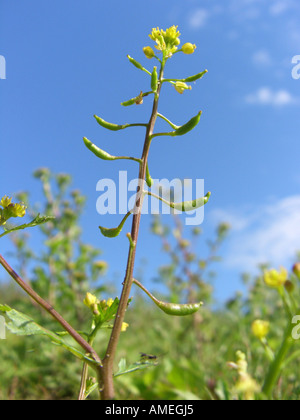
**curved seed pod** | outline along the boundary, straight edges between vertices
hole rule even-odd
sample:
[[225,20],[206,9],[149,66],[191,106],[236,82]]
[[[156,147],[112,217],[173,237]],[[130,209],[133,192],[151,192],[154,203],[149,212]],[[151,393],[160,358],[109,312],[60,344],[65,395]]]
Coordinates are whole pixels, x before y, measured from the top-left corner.
[[132,105],[136,103],[136,98],[137,97],[133,98],[127,101],[121,103],[122,106],[128,106]]
[[202,78],[208,71],[209,70],[206,70],[193,76],[188,77],[185,79],[182,80],[185,82],[193,82],[197,80]]
[[149,171],[149,167],[147,163],[146,170],[146,182],[149,188],[151,188],[153,184],[153,179],[152,179]]
[[203,206],[207,203],[211,195],[211,192],[208,192],[205,196],[194,200],[182,202],[183,203],[177,203],[171,202],[170,205],[174,209],[186,212],[187,211],[191,211]]
[[151,75],[151,73],[146,69],[137,61],[133,58],[128,55],[127,56],[127,57],[132,64],[137,68],[141,70],[146,72],[147,74]]
[[183,316],[190,315],[198,311],[203,304],[202,302],[191,304],[181,304],[169,303],[161,301],[156,298],[140,283],[137,280],[133,279],[133,282],[145,292],[159,308],[167,314],[169,315],[178,316]]
[[113,156],[101,149],[90,141],[90,140],[85,137],[83,139],[86,146],[91,152],[99,158],[104,160],[108,160],[110,161],[123,159],[132,160],[137,162],[141,164],[142,163],[141,159],[132,157],[122,156]]
[[174,209],[185,212],[194,210],[206,204],[211,196],[211,192],[208,192],[205,196],[194,200],[182,202],[178,203],[170,202],[155,194],[149,191],[146,192],[146,193],[160,200],[165,204]]
[[[121,103],[122,106],[129,106],[135,104],[141,104],[144,97],[148,96],[154,92],[150,91],[148,92],[139,92],[141,93],[137,96],[133,98],[132,98],[127,101]],[[132,126],[135,124],[130,124],[132,125],[126,125],[128,126]],[[141,125],[146,125],[147,124],[143,124]],[[142,124],[138,124],[140,125]],[[126,128],[125,126],[124,128]]]
[[105,160],[114,160],[117,158],[104,151],[94,144],[89,140],[85,137],[84,136],[83,140],[87,148],[98,157]]
[[104,236],[109,238],[113,238],[117,236],[121,233],[123,227],[127,219],[131,213],[130,210],[125,216],[118,227],[114,228],[107,228],[100,226],[99,227],[99,228],[101,232]]
[[173,132],[174,137],[175,136],[178,136],[183,135],[187,133],[193,129],[197,126],[199,122],[201,117],[202,111],[200,111],[196,116],[192,118],[185,124],[181,126]]
[[116,131],[127,128],[130,125],[128,124],[119,125],[107,122],[103,119],[99,117],[96,115],[94,115],[94,117],[99,124],[100,125],[105,128],[114,131]]
[[153,71],[151,77],[151,88],[153,92],[156,92],[158,87],[158,79],[157,68],[158,67],[154,66]]

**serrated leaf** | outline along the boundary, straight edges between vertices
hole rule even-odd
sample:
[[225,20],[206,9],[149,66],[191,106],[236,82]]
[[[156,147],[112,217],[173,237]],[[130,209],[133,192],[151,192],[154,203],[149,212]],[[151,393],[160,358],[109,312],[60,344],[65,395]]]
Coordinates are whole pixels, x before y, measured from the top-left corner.
[[133,363],[127,367],[126,359],[122,358],[119,363],[118,368],[119,368],[118,372],[115,373],[114,376],[115,377],[134,372],[138,370],[142,370],[150,367],[157,366],[157,363],[152,361],[145,361],[141,362],[141,361]]
[[36,336],[38,335],[47,337],[55,344],[61,346],[67,350],[81,360],[86,362],[95,364],[95,362],[90,358],[76,348],[66,343],[60,336],[53,332],[45,328],[34,322],[34,320],[22,313],[13,309],[6,305],[0,305],[0,311],[5,313],[10,321],[6,325],[7,329],[12,333],[16,335],[23,336]]
[[26,224],[25,224],[11,228],[8,228],[8,229],[4,227],[4,234],[3,232],[0,236],[0,238],[12,232],[20,230],[23,230],[27,228],[33,227],[46,223],[56,218],[52,216],[40,216],[40,214],[38,214],[32,221]]

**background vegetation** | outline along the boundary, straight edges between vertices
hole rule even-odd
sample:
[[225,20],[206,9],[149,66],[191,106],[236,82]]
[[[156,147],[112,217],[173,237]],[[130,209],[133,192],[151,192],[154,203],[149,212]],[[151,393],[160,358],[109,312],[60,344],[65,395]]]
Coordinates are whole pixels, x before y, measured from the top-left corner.
[[[276,352],[280,347],[286,324],[286,308],[284,302],[276,290],[266,286],[262,275],[255,278],[243,274],[243,280],[249,292],[246,298],[238,294],[221,308],[216,308],[213,298],[213,272],[219,259],[218,251],[230,227],[225,223],[216,227],[216,234],[207,245],[207,256],[198,256],[194,251],[196,242],[201,238],[201,229],[193,228],[192,241],[176,216],[168,227],[163,225],[158,217],[153,219],[152,234],[161,238],[161,248],[168,255],[169,263],[160,268],[152,287],[165,301],[204,301],[204,307],[191,317],[169,317],[157,309],[148,298],[135,288],[134,298],[127,313],[126,321],[130,326],[121,337],[118,354],[119,365],[129,365],[142,360],[149,368],[117,377],[116,390],[118,399],[187,399],[248,399],[260,393],[270,367],[271,349]],[[45,199],[40,212],[46,215],[54,215],[57,219],[38,228],[41,232],[43,245],[38,256],[31,247],[28,233],[13,234],[14,254],[18,262],[17,271],[80,332],[90,327],[90,310],[82,304],[87,291],[91,291],[101,299],[116,296],[112,283],[105,280],[107,265],[101,258],[101,251],[83,242],[81,238],[80,216],[85,204],[85,199],[78,190],[70,190],[71,177],[65,174],[53,175],[46,168],[35,172],[34,176],[41,180]],[[8,332],[6,340],[0,340],[0,400],[33,399],[75,399],[79,392],[82,364],[61,348],[41,337],[19,337]],[[29,315],[38,323],[49,329],[59,330],[59,326],[27,298],[1,271],[1,302]],[[297,349],[297,342],[293,342],[285,360],[282,372],[273,392],[274,399],[299,399],[300,385],[298,369],[300,353]],[[251,325],[256,318],[271,322],[267,343],[253,335]],[[242,387],[242,378],[237,350],[244,353],[248,363],[247,389]],[[290,273],[289,294],[296,303],[300,299],[297,275]],[[109,336],[109,331],[103,330],[93,346],[101,355]],[[20,194],[19,199],[26,202],[28,198],[25,194]],[[88,397],[97,398],[96,392]]]

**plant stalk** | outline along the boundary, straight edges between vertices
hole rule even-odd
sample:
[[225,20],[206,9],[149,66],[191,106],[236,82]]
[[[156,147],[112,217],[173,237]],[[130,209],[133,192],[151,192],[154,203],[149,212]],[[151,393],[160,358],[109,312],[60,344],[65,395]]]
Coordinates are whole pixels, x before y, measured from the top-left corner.
[[[135,261],[136,250],[136,246],[138,238],[140,224],[143,195],[136,201],[136,206],[138,210],[133,216],[131,235],[131,240],[128,257],[125,278],[117,314],[116,315],[114,324],[104,359],[103,358],[102,379],[102,383],[100,386],[101,398],[104,400],[111,400],[115,398],[115,394],[113,380],[113,373],[114,361],[121,331],[122,325],[124,320],[133,281],[133,273]],[[165,60],[163,60],[160,71],[158,88],[154,99],[152,113],[147,128],[144,145],[139,172],[139,183],[138,192],[144,190],[147,164],[151,140],[158,112],[158,105],[162,82],[165,63]]]
[[277,381],[281,371],[286,355],[290,348],[293,342],[292,335],[292,331],[294,326],[290,320],[289,320],[283,339],[281,346],[278,351],[273,362],[271,364],[262,389],[263,394],[269,399],[272,397],[272,393]]

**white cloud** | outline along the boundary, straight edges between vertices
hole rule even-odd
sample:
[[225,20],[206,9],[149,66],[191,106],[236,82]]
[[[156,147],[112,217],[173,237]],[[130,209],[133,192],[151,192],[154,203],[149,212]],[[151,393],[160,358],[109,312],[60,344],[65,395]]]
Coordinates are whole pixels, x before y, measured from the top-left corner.
[[245,101],[250,104],[268,105],[275,106],[284,106],[298,104],[300,101],[291,94],[287,90],[283,89],[277,91],[273,91],[273,90],[267,87],[263,87],[259,89],[254,93],[250,94],[245,97]]
[[268,51],[264,50],[259,50],[253,54],[252,59],[255,65],[259,66],[268,67],[272,65],[272,60],[270,55]]
[[229,221],[232,227],[232,231],[227,243],[228,247],[224,259],[224,264],[231,268],[237,269],[241,271],[255,271],[260,263],[269,263],[276,268],[282,265],[289,267],[293,262],[296,252],[300,250],[300,195],[295,195],[263,205],[249,211],[229,211],[219,210],[214,213],[214,219],[218,221]]
[[208,17],[209,17],[209,12],[205,9],[201,8],[196,10],[190,15],[188,23],[189,23],[190,27],[194,29],[198,29],[206,25]]
[[294,4],[294,2],[287,0],[277,0],[279,1],[275,1],[270,7],[269,10],[271,15],[276,16],[283,14],[283,13],[291,8],[293,8]]

